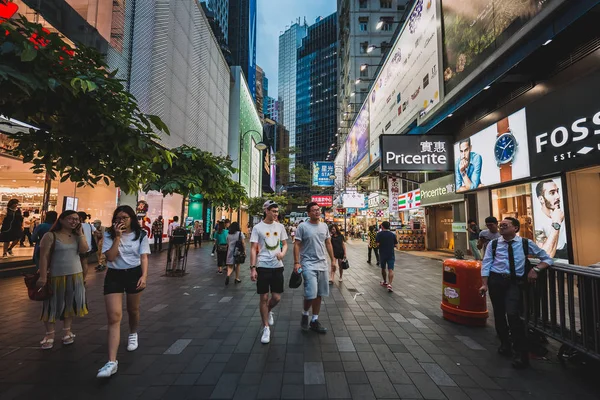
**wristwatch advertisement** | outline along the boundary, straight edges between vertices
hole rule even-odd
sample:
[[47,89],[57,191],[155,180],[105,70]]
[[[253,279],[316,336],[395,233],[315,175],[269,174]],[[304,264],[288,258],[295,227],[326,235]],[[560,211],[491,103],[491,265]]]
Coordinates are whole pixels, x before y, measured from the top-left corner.
[[512,163],[515,157],[518,145],[518,143],[509,126],[508,116],[497,122],[497,136],[494,148],[494,153],[497,165],[500,170],[500,182],[508,182],[512,180]]

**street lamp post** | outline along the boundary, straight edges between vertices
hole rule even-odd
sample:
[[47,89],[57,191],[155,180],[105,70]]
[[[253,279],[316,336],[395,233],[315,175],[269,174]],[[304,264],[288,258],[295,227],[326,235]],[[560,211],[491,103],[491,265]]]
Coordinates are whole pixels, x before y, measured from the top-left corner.
[[[245,138],[248,134],[253,132],[258,134],[262,137],[261,133],[255,130],[248,130],[242,134],[240,139],[239,160],[239,173],[238,180],[241,185],[242,165],[242,152]],[[248,196],[252,197],[252,149],[250,149],[249,162],[248,172],[249,190]],[[267,148],[267,145],[261,140],[260,142],[256,143],[254,147],[261,152]],[[241,220],[241,204],[238,208],[238,224]]]

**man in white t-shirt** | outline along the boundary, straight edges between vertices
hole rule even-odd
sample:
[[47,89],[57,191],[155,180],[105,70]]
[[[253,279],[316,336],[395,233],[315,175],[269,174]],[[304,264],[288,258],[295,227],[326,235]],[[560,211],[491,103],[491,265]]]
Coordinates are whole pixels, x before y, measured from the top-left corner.
[[178,215],[173,217],[173,222],[170,223],[168,227],[168,231],[167,232],[169,239],[171,239],[173,235],[173,231],[180,226],[179,221],[178,223],[179,219]]
[[[287,251],[287,234],[284,226],[277,221],[279,211],[278,204],[272,200],[268,200],[263,204],[264,218],[261,222],[253,227],[250,240],[251,244],[250,262],[251,280],[257,282],[257,292],[260,296],[260,309],[263,325],[261,343],[265,344],[270,342],[270,330],[269,326],[274,324],[273,308],[279,303],[284,286],[283,267],[283,259]],[[272,295],[269,300],[269,291]]]
[[568,260],[567,240],[564,220],[565,216],[561,204],[560,190],[557,184],[551,179],[541,181],[537,184],[535,189],[537,198],[540,203],[542,213],[535,216],[535,238],[536,244],[546,251],[550,257],[561,259]]
[[[297,229],[294,250],[294,271],[298,272],[301,267],[304,285],[304,304],[301,322],[301,328],[305,331],[309,329],[319,333],[326,333],[327,329],[322,326],[318,320],[318,316],[323,296],[329,296],[329,264],[326,258],[327,252],[331,261],[331,267],[335,269],[336,261],[333,251],[329,230],[326,224],[320,221],[321,213],[321,207],[315,202],[310,202],[306,209],[309,216],[309,220],[299,225]],[[309,326],[309,311],[312,307],[313,315]]]

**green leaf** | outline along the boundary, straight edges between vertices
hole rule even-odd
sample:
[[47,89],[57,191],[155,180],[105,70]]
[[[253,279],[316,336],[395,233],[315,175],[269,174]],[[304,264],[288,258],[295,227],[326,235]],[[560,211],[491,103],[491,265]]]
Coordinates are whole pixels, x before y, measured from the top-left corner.
[[23,50],[20,57],[22,62],[30,62],[34,60],[37,56],[38,53],[33,46],[26,46]]

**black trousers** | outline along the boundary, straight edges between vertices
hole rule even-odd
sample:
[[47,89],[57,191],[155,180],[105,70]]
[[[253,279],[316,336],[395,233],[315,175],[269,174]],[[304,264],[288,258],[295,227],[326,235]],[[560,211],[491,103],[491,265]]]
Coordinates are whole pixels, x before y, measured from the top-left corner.
[[197,247],[198,247],[198,244],[201,248],[202,244],[202,236],[194,236],[194,246]]
[[162,251],[162,234],[158,235],[154,235],[154,250],[155,252],[159,251],[158,252]]
[[375,255],[377,263],[379,263],[380,259],[379,252],[379,248],[373,248],[369,247],[368,250],[368,262],[371,262],[371,252],[373,251]]
[[513,347],[516,352],[523,352],[527,351],[526,335],[524,323],[521,317],[521,312],[525,280],[521,279],[513,282],[502,275],[491,272],[488,281],[489,294],[492,303],[496,330],[499,337],[502,343],[510,343],[510,338],[512,338]]
[[32,233],[30,229],[31,228],[23,228],[23,234],[21,238],[20,245],[23,246],[24,246],[25,238],[27,238],[30,246],[33,246],[32,237]]

